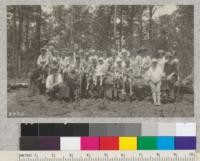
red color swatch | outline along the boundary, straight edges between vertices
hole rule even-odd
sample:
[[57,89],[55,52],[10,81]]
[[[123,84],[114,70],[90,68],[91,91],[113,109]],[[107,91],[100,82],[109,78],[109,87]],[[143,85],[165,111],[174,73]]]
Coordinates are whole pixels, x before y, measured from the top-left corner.
[[100,137],[100,150],[119,150],[119,137]]

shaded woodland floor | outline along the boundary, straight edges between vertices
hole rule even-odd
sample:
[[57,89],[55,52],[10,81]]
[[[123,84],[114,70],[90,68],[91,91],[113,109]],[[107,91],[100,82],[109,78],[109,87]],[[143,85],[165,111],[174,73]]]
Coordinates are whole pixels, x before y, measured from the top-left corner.
[[16,90],[8,91],[8,103],[7,101],[8,107],[8,117],[193,117],[194,114],[193,95],[185,95],[182,101],[177,103],[173,103],[165,104],[158,106],[153,105],[151,101],[147,100],[141,101],[131,101],[133,102],[127,101],[123,102],[88,98],[90,99],[82,99],[77,102],[66,102],[58,100],[53,101],[49,101],[47,96],[42,95],[28,96],[28,89],[20,89]]

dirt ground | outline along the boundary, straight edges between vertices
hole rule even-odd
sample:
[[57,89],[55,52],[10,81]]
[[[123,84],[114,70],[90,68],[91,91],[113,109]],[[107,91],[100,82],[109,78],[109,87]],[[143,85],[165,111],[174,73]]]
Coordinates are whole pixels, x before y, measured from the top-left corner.
[[30,97],[28,95],[28,89],[20,89],[16,90],[8,91],[8,117],[192,117],[194,114],[193,95],[185,95],[182,101],[177,103],[173,103],[165,104],[158,106],[153,105],[151,101],[147,100],[141,101],[132,101],[134,102],[127,101],[123,102],[98,99],[82,99],[78,102],[71,102],[69,103],[62,101],[57,100],[53,101],[49,101],[47,96],[41,95],[37,95]]

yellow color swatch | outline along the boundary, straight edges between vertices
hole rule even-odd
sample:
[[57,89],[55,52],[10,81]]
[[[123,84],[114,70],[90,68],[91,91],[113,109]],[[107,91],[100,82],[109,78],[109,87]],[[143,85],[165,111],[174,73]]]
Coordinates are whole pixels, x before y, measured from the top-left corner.
[[137,137],[119,137],[119,150],[137,150]]

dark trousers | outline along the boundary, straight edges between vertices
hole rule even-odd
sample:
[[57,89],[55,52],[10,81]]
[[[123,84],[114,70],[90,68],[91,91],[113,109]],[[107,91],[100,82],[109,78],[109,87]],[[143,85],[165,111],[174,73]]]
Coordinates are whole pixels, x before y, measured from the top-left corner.
[[86,74],[84,74],[81,79],[81,96],[82,98],[86,98],[88,94],[87,93],[86,86],[87,88],[87,79]]
[[75,100],[78,93],[77,92],[78,86],[79,86],[78,82],[80,82],[75,78],[76,79],[70,78],[69,77],[66,83],[68,87],[69,93],[69,97],[71,100]]
[[99,75],[97,78],[97,87],[96,85],[95,89],[97,92],[97,94],[99,98],[103,98],[105,95],[105,77],[102,77],[102,85],[101,82],[101,78]]
[[56,99],[54,98],[59,98],[60,96],[60,89],[61,89],[59,85],[54,86],[51,90],[50,88],[47,93],[49,96],[51,98]]

